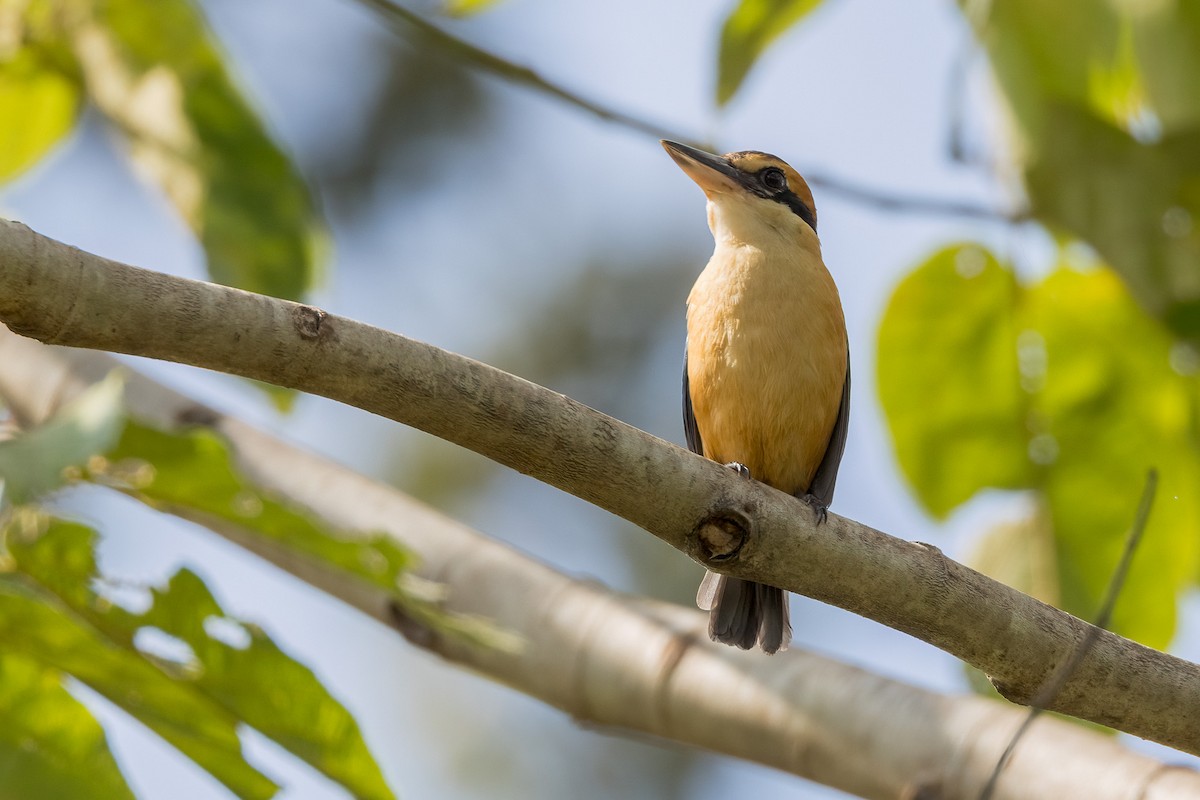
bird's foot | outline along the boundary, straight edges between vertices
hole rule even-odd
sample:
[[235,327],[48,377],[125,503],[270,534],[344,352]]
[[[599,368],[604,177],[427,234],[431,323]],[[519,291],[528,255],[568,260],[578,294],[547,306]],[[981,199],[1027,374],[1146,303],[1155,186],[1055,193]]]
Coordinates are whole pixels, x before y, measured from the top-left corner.
[[827,521],[828,506],[812,493],[807,493],[799,498],[812,509],[815,515],[817,524],[819,525]]
[[735,461],[725,464],[726,467],[731,469],[741,476],[747,479],[751,479],[751,474],[749,469],[744,464]]

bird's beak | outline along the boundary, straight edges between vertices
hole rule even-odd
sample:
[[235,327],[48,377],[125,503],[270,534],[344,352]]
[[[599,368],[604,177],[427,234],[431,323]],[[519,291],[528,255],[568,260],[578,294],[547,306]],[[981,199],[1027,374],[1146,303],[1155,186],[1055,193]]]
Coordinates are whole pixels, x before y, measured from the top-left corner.
[[741,186],[742,177],[739,171],[725,158],[679,143],[668,140],[660,140],[663,147],[688,176],[702,188],[706,194],[728,191]]

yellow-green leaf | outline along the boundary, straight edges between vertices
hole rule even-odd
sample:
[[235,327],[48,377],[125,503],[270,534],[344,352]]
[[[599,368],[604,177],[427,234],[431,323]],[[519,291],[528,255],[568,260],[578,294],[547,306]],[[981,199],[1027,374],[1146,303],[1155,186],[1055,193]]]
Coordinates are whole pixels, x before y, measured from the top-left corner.
[[741,0],[723,23],[718,59],[716,99],[719,105],[724,105],[734,96],[757,59],[774,40],[820,5],[821,0]]
[[100,693],[188,756],[241,798],[266,800],[275,794],[277,786],[243,759],[236,718],[194,689],[184,673],[144,656],[134,644],[133,631],[118,632],[99,626],[114,607],[90,589],[94,578],[93,531],[82,526],[53,520],[22,510],[0,532],[6,551],[6,570],[0,573],[0,638],[7,653],[15,653],[70,676]]
[[1044,505],[1038,503],[1026,517],[1000,523],[988,529],[976,543],[965,562],[988,576],[1052,605],[1061,606],[1059,571],[1053,530]]
[[1178,354],[1170,336],[1138,307],[1112,271],[1060,268],[1040,284],[1027,290],[1026,319],[1044,341],[1046,368],[1044,385],[1036,397],[1036,407],[1045,424],[1047,462],[1042,485],[1054,531],[1065,608],[1086,618],[1094,618],[1122,551],[1150,467],[1160,472],[1158,499],[1113,616],[1112,629],[1151,646],[1166,647],[1174,631],[1176,604],[1186,584],[1195,580],[1200,553],[1200,498],[1194,488],[1200,484],[1200,461],[1196,425],[1197,384],[1194,375],[1181,375],[1172,365]]
[[97,0],[90,15],[72,29],[71,38],[92,101],[126,139],[133,162],[163,191],[202,243],[213,280],[257,292],[297,299],[312,287],[325,254],[325,234],[313,197],[292,163],[273,141],[233,81],[199,11],[187,0]]
[[895,290],[880,325],[877,356],[877,386],[902,471],[925,509],[942,518],[983,488],[1019,488],[1032,485],[1033,465],[1028,458],[1027,397],[1021,385],[1015,315],[1020,293],[1014,278],[991,254],[976,245],[958,245],[939,251],[912,272]]
[[73,129],[78,115],[81,95],[77,81],[62,71],[35,45],[20,46],[7,55],[0,44],[0,121],[0,181],[7,181],[28,169],[39,161]]
[[1200,340],[1200,280],[1196,280],[1200,263],[1200,128],[1175,133],[1158,142],[1146,145],[1090,114],[1068,105],[1056,105],[1044,111],[1052,121],[1031,160],[1026,174],[1030,197],[1038,215],[1091,243],[1111,266],[1117,270],[1141,304],[1180,335],[1196,341]]
[[[1122,551],[1148,468],[1157,467],[1161,476],[1160,499],[1115,610],[1111,626],[1120,633],[1155,647],[1165,647],[1173,633],[1178,596],[1196,578],[1200,557],[1200,499],[1193,490],[1200,482],[1197,404],[1200,400],[1193,358],[1133,301],[1113,272],[1099,267],[1083,270],[1062,266],[1035,286],[1019,287],[1008,270],[980,249],[967,246],[945,250],[917,268],[897,289],[880,327],[878,387],[901,466],[923,505],[936,516],[946,515],[981,489],[1025,489],[1034,492],[1035,520],[989,536],[984,566],[1085,618],[1094,618]],[[1053,552],[1041,550],[1049,536]],[[1013,547],[1023,553],[1002,555]]]
[[224,440],[212,430],[200,426],[178,432],[165,432],[130,420],[117,446],[110,451],[102,469],[85,476],[122,490],[156,508],[220,530],[240,529],[242,535],[258,536],[314,560],[336,567],[350,578],[388,590],[405,613],[440,632],[480,646],[505,650],[517,650],[523,643],[483,618],[443,611],[427,586],[417,587],[418,580],[407,571],[413,566],[413,556],[384,533],[334,530],[303,509],[281,501],[246,478],[237,467]]
[[[95,594],[94,532],[82,525],[44,519],[6,537],[14,578],[19,578],[26,609],[48,626],[42,638],[23,643],[28,656],[46,659],[113,699],[243,797],[270,797],[275,788],[244,761],[234,726],[248,724],[364,800],[394,800],[353,719],[308,669],[287,655],[256,625],[227,616],[198,575],[184,568],[175,574],[166,587],[150,590],[147,610],[129,611]],[[89,671],[45,637],[62,638],[66,621],[73,624],[81,658],[98,658],[104,663]],[[0,580],[0,630],[4,630],[4,583]],[[147,643],[155,641],[172,643],[166,648]],[[88,649],[109,653],[101,658]],[[11,609],[21,607],[13,597]]]
[[63,687],[63,674],[30,658],[3,651],[0,656],[0,730],[0,796],[7,798],[88,798],[92,800],[134,800],[134,796],[124,779],[109,749],[103,730],[86,708]]
[[251,530],[288,548],[343,569],[363,581],[395,591],[401,573],[412,564],[412,557],[392,540],[380,535],[354,536],[346,532],[330,532],[311,515],[282,502],[248,481],[236,468],[224,439],[204,426],[172,434],[130,420],[116,446],[109,451],[108,472],[90,472],[91,479],[108,482],[155,507],[186,516],[200,516]]

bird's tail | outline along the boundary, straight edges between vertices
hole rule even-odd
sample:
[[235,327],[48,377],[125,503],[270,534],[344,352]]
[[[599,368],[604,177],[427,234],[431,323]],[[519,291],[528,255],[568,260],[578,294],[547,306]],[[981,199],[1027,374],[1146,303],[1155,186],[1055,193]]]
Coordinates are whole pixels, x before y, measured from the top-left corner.
[[771,654],[787,648],[791,638],[791,630],[786,592],[778,588],[708,572],[701,584],[697,594],[697,604],[701,609],[710,611],[709,634],[713,640],[745,649],[752,649],[757,641],[766,653]]

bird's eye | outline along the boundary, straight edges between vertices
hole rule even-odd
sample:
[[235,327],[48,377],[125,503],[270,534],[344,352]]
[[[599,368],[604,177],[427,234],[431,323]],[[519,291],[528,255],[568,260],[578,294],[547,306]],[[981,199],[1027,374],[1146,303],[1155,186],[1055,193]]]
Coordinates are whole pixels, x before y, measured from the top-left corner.
[[765,187],[773,191],[781,191],[787,188],[787,180],[785,175],[782,170],[774,167],[769,167],[764,169],[760,173],[760,180]]

